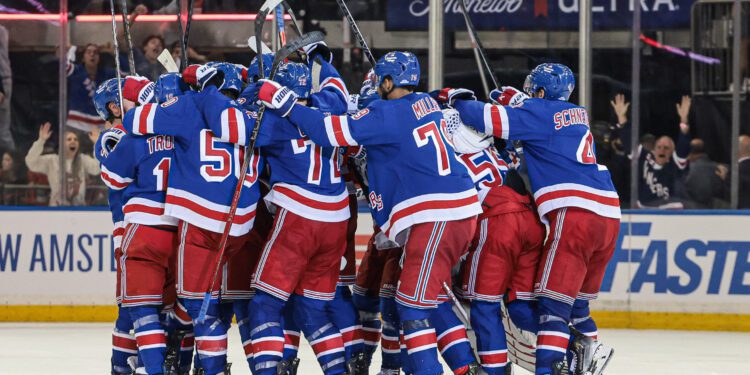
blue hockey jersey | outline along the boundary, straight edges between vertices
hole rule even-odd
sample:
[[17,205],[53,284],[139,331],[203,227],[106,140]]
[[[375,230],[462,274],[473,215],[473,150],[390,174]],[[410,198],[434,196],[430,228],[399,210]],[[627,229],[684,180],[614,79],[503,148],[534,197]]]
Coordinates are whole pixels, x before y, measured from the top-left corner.
[[612,183],[609,172],[606,167],[596,163],[593,137],[589,129],[589,119],[585,109],[567,102],[532,98],[525,101],[521,106],[513,108],[473,101],[458,100],[455,104],[463,122],[480,132],[501,138],[523,141],[529,177],[540,217],[543,221],[547,212],[564,207],[580,207],[605,217],[620,218],[619,198]]
[[105,123],[97,113],[92,100],[98,85],[110,78],[115,77],[115,71],[108,68],[101,68],[97,70],[95,78],[91,79],[86,69],[83,64],[71,64],[69,63],[67,67],[68,107],[68,112],[66,125],[84,131],[91,131],[93,127],[102,127]]
[[413,93],[396,100],[374,102],[367,108],[353,115],[327,116],[321,112],[298,104],[291,110],[290,119],[295,124],[317,144],[327,146],[351,146],[364,145],[367,149],[367,170],[370,190],[369,199],[374,220],[389,238],[395,239],[398,233],[417,223],[458,220],[475,216],[482,212],[473,184],[464,165],[456,157],[453,148],[445,139],[443,132],[445,122],[438,104],[428,95],[421,93]]
[[[174,153],[169,175],[166,197],[165,214],[217,233],[223,232],[239,176],[241,164],[244,158],[244,148],[239,145],[225,142],[216,136],[209,123],[213,123],[214,128],[239,129],[252,128],[253,123],[245,124],[246,117],[239,108],[234,108],[220,121],[207,121],[202,111],[207,107],[228,102],[230,100],[213,88],[198,92],[190,92],[161,104],[147,104],[128,112],[123,121],[125,129],[137,135],[148,134],[170,135],[174,137]],[[240,236],[249,232],[254,224],[256,204],[259,198],[258,171],[262,169],[262,161],[257,148],[251,158],[230,232],[231,236]],[[235,137],[244,138],[246,133],[242,130]],[[229,123],[236,123],[230,128]]]
[[[124,202],[123,200],[124,190],[116,190],[109,188],[108,191],[108,205],[111,213],[112,219],[114,225],[112,241],[115,249],[120,248],[125,227],[124,216],[122,208]],[[102,139],[107,131],[111,131],[110,129],[100,134],[99,138],[95,144],[95,150],[94,155],[101,164],[109,154],[102,152]]]
[[101,169],[101,176],[105,183],[113,190],[123,190],[123,214],[126,222],[147,225],[177,225],[177,219],[164,214],[165,200],[174,145],[174,137],[167,135],[155,135],[139,136],[131,134],[127,134],[122,137],[117,145],[102,162]]

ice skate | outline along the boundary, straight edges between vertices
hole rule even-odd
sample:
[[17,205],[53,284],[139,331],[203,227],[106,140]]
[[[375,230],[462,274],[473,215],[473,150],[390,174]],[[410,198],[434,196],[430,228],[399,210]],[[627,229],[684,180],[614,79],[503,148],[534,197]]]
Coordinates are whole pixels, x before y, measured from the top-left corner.
[[296,375],[300,360],[299,358],[292,358],[294,359],[284,360],[280,361],[277,365],[277,375]]
[[358,353],[351,358],[346,364],[347,372],[348,375],[368,375],[368,367],[365,355],[364,353]]
[[571,372],[576,375],[601,375],[612,357],[614,352],[613,348],[607,346],[598,341],[593,339],[574,330],[571,331],[574,335],[574,340],[572,345],[573,355],[573,359],[571,365]]

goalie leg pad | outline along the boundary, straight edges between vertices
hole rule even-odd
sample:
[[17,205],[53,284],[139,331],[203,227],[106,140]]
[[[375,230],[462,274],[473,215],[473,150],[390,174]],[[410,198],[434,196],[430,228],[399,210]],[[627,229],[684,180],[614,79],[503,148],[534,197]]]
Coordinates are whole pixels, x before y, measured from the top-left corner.
[[508,353],[504,327],[500,313],[501,307],[500,302],[489,302],[474,300],[471,303],[471,325],[476,334],[477,350],[482,367],[487,374],[492,375],[504,375],[506,367],[508,363]]
[[443,302],[433,311],[430,320],[436,331],[437,337],[438,350],[448,366],[454,371],[470,364],[476,361],[464,324],[458,318],[452,308],[451,304],[447,302]]
[[148,374],[161,374],[165,356],[167,338],[159,317],[158,307],[154,306],[136,306],[127,308],[129,314],[134,326],[135,336],[138,346],[138,350],[144,366]]
[[325,375],[345,373],[345,362],[346,364],[344,345],[341,333],[331,321],[326,311],[326,306],[331,302],[322,300],[310,298],[299,295],[294,295],[294,317],[296,322],[299,326],[310,344]]
[[257,291],[250,303],[250,313],[249,313],[252,341],[254,374],[258,375],[275,374],[277,364],[281,361],[284,349],[284,336],[280,317],[286,302],[267,293],[262,291]]
[[568,328],[568,322],[571,314],[572,306],[560,301],[545,297],[539,297],[537,304],[539,317],[539,329],[537,333],[536,366],[536,375],[551,374],[554,363],[566,360],[566,355],[570,337],[570,332]]

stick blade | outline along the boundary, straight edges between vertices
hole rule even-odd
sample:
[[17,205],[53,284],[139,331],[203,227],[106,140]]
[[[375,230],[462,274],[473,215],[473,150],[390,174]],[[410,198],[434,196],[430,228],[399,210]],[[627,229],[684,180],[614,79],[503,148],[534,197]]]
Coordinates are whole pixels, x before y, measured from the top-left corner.
[[290,41],[280,49],[277,52],[273,63],[275,67],[277,65],[292,53],[301,48],[308,45],[315,43],[320,42],[325,40],[325,35],[320,31],[314,31],[312,32],[303,34],[303,35],[296,39]]
[[268,11],[268,10],[275,9],[278,5],[282,3],[283,0],[266,0],[262,5],[260,9],[261,12]]
[[161,54],[156,58],[168,72],[173,73],[179,72],[179,68],[172,56],[170,52],[166,49],[164,49]]
[[[252,36],[248,39],[247,43],[248,47],[250,47],[256,54],[258,53],[257,48],[257,43],[256,36]],[[263,55],[264,54],[271,54],[273,53],[269,47],[264,43],[261,41],[260,43]]]

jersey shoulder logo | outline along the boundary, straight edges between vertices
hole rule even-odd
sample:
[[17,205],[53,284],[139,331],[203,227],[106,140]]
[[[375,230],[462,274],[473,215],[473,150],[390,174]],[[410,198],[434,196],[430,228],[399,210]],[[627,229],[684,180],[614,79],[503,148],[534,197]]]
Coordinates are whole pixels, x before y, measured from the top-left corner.
[[359,111],[352,115],[351,116],[352,119],[354,120],[358,120],[370,113],[370,109],[366,108]]
[[161,104],[160,103],[160,107],[165,108],[166,108],[174,104],[178,101],[179,98],[177,97],[173,97]]

